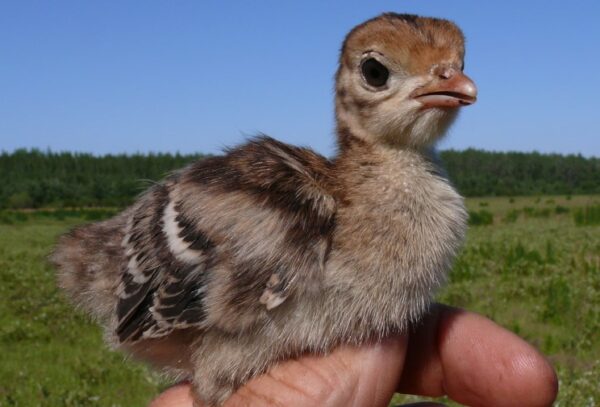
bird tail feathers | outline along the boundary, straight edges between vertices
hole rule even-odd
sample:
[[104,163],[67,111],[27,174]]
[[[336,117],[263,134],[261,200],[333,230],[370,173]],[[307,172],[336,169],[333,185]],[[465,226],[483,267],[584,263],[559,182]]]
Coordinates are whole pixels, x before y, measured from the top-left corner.
[[58,284],[76,304],[104,324],[108,324],[113,314],[118,300],[117,289],[124,256],[121,244],[123,227],[118,217],[107,221],[83,226],[74,229],[61,237],[54,251],[49,258],[50,262],[54,264],[57,270]]

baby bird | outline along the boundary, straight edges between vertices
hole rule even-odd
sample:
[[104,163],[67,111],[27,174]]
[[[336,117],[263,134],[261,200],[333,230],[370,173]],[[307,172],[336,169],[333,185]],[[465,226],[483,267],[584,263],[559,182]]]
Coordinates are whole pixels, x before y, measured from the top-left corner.
[[60,286],[103,325],[110,344],[167,371],[192,379],[196,397],[213,406],[222,404],[238,387],[279,361],[306,353],[324,353],[341,344],[359,344],[403,332],[425,313],[436,289],[440,286],[462,242],[467,220],[463,201],[428,152],[456,118],[459,108],[476,102],[476,85],[463,73],[464,39],[459,27],[446,20],[387,12],[352,29],[343,43],[336,79],[337,156],[330,160],[310,150],[288,145],[262,135],[223,154],[193,163],[150,188],[131,207],[109,220],[77,228],[62,237],[51,259],[57,265]]

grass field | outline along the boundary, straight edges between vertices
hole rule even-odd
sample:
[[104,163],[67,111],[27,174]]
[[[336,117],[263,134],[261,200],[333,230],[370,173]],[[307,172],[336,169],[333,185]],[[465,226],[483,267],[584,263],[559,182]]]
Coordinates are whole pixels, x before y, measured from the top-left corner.
[[[439,295],[440,301],[474,310],[486,315],[525,338],[546,353],[559,371],[560,384],[559,406],[594,406],[600,403],[600,196],[599,197],[484,198],[468,200],[472,223],[465,246],[452,271],[449,284]],[[105,216],[112,211],[0,212],[0,341],[2,348],[0,367],[0,406],[142,406],[167,384],[143,366],[123,361],[123,355],[109,351],[103,344],[100,330],[83,315],[75,313],[56,289],[52,269],[44,260],[57,236],[73,225]],[[395,401],[414,400],[400,395]]]

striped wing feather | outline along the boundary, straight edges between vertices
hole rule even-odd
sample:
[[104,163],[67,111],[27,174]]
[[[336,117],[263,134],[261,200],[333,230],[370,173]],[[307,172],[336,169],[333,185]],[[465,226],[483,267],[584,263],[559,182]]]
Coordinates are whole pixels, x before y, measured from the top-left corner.
[[[302,291],[308,284],[318,280],[325,262],[335,218],[336,202],[330,192],[327,176],[330,164],[326,159],[307,149],[291,147],[267,137],[260,137],[219,157],[212,157],[193,164],[145,193],[135,205],[123,242],[126,256],[117,306],[118,325],[116,332],[121,342],[160,337],[178,329],[196,327],[200,329],[229,320],[231,329],[246,315],[276,308],[290,296]],[[210,316],[210,312],[222,314]]]

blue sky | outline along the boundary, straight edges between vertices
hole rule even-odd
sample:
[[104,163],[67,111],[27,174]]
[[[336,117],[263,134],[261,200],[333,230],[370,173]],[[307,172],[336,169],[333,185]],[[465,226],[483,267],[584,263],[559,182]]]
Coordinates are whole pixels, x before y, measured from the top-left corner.
[[247,136],[261,131],[291,143],[308,145],[327,155],[333,152],[333,80],[339,46],[349,28],[384,11],[407,12],[452,19],[461,26],[467,37],[466,72],[477,82],[481,97],[476,105],[465,110],[441,147],[574,153],[600,156],[600,136],[598,128],[600,80],[600,4],[597,0],[565,1],[540,0],[484,2],[480,0],[339,1],[32,1],[23,0],[0,2],[0,150],[10,151],[21,147],[92,152],[98,154],[143,151],[218,152],[221,147],[241,142]]

